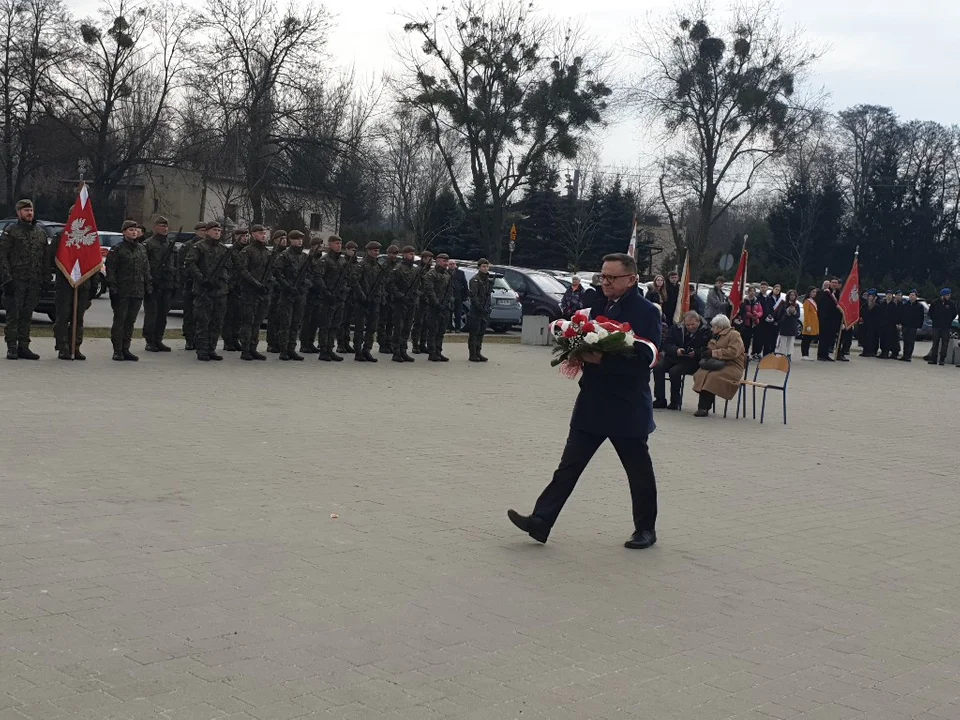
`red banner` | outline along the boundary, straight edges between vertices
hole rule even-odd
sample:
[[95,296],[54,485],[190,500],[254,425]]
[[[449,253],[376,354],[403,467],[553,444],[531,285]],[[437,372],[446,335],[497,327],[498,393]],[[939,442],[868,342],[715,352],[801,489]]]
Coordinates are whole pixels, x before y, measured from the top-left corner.
[[87,187],[84,183],[71,210],[67,223],[59,242],[55,260],[58,267],[74,288],[99,271],[103,261],[97,229]]
[[731,314],[731,321],[737,316],[743,301],[747,279],[748,252],[745,245],[744,245],[738,267],[729,296],[729,299],[732,307]]
[[684,314],[690,310],[691,302],[691,298],[689,282],[690,276],[690,260],[689,251],[687,251],[684,265],[680,280],[678,299],[672,322],[677,323],[681,322]]
[[858,257],[856,253],[850,274],[843,286],[838,303],[843,314],[844,322],[845,327],[851,327],[859,321],[860,313],[859,278],[858,261]]

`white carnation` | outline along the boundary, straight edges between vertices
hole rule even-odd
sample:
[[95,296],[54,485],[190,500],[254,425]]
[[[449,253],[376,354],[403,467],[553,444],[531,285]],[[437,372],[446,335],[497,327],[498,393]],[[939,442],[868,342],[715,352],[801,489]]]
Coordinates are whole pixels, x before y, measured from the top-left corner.
[[596,344],[600,339],[600,335],[595,331],[593,332],[589,332],[584,335],[583,338],[584,343],[590,345]]
[[631,333],[625,333],[624,340],[624,344],[628,346],[632,346],[636,341],[635,336]]
[[601,339],[606,338],[609,334],[609,332],[601,326],[597,325],[595,332]]

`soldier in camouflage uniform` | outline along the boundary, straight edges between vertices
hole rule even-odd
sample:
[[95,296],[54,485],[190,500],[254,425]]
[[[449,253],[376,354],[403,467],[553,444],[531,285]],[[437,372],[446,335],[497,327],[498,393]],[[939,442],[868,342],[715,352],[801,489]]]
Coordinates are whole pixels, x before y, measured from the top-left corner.
[[222,228],[218,222],[213,221],[206,224],[206,238],[202,241],[194,244],[187,255],[186,268],[192,277],[194,294],[195,342],[198,361],[219,361],[224,358],[216,352],[226,308],[227,298],[229,290],[229,251],[221,242]]
[[7,345],[7,359],[39,359],[38,355],[29,350],[32,313],[38,303],[42,287],[47,280],[45,274],[49,272],[49,256],[47,237],[43,230],[37,226],[34,217],[34,207],[31,200],[19,200],[16,205],[18,221],[6,227],[0,237],[0,283],[6,315],[5,338]]
[[435,362],[446,362],[450,359],[442,354],[444,335],[451,323],[454,299],[454,289],[451,275],[447,270],[448,254],[440,253],[436,258],[436,264],[425,276],[423,296],[426,298],[428,309],[424,324],[425,341],[429,354],[428,360]]
[[194,306],[193,278],[186,268],[186,259],[189,252],[196,243],[201,242],[206,238],[206,222],[196,223],[194,230],[195,236],[181,245],[177,257],[177,266],[183,306],[182,332],[185,339],[185,350],[192,351],[196,349],[194,338],[195,333]]
[[146,343],[146,350],[150,352],[170,352],[171,348],[163,343],[163,339],[167,323],[167,317],[176,287],[176,274],[175,241],[168,237],[169,221],[163,217],[157,217],[152,234],[145,239],[144,243],[149,261],[154,292],[144,298],[144,319],[142,333]]
[[489,274],[490,263],[486,258],[481,258],[478,262],[478,272],[469,282],[469,298],[470,302],[467,318],[469,361],[474,362],[487,362],[488,359],[481,354],[483,339],[492,308],[492,280]]
[[418,301],[416,305],[411,328],[412,350],[413,354],[424,354],[429,352],[426,341],[425,322],[428,311],[427,299],[423,292],[423,283],[426,275],[431,269],[433,262],[433,252],[426,250],[421,253],[420,265],[422,269],[416,291],[418,295]]
[[320,354],[322,348],[317,345],[317,339],[320,328],[321,316],[323,309],[323,299],[322,286],[323,266],[322,239],[314,237],[311,241],[312,251],[309,255],[310,268],[308,272],[312,279],[306,300],[303,323],[300,332],[300,352],[304,354]]
[[343,361],[342,357],[333,351],[337,333],[341,325],[345,301],[349,291],[347,260],[341,251],[342,241],[338,236],[331,236],[328,240],[328,251],[323,259],[321,275],[315,282],[319,283],[321,296],[320,337],[318,361]]
[[122,223],[123,241],[111,249],[106,258],[106,280],[110,293],[110,300],[113,311],[113,321],[111,329],[111,339],[113,347],[113,361],[137,361],[139,357],[129,352],[134,326],[144,298],[153,291],[149,261],[146,248],[138,239],[138,224],[129,220]]
[[297,229],[288,234],[289,246],[277,260],[275,272],[276,281],[279,286],[279,301],[277,310],[278,340],[281,361],[303,361],[304,357],[296,352],[296,343],[303,319],[306,297],[313,280],[309,273],[310,259],[303,249],[304,234]]
[[337,336],[337,353],[355,353],[357,349],[350,344],[350,330],[354,314],[355,300],[354,290],[356,285],[356,281],[360,266],[356,254],[358,247],[357,243],[349,240],[344,247],[344,256],[346,260],[346,274],[348,289],[344,305],[340,327]]
[[258,352],[261,325],[266,317],[270,295],[274,282],[272,270],[275,259],[274,254],[266,247],[266,229],[261,225],[255,225],[251,228],[252,242],[240,252],[237,267],[240,281],[239,292],[239,307],[240,321],[239,340],[242,352],[241,359],[246,361],[265,360],[267,356]]
[[[64,273],[53,270],[55,277],[55,307],[54,336],[59,359],[84,361],[86,357],[80,350],[84,334],[84,316],[96,292],[101,275],[98,270],[77,286],[76,343],[75,353],[71,354],[74,289]],[[64,241],[66,233],[60,233],[55,240],[51,257],[55,258],[60,244]]]
[[419,300],[419,290],[425,269],[423,265],[418,268],[414,263],[415,249],[408,245],[402,248],[402,259],[391,273],[388,284],[388,292],[390,296],[394,317],[391,344],[393,350],[392,361],[397,362],[414,362],[414,358],[407,353],[407,343],[410,337],[411,327],[415,310]]
[[366,362],[378,362],[377,358],[371,354],[375,333],[377,329],[384,290],[384,283],[388,270],[379,260],[381,244],[372,240],[365,245],[366,255],[359,264],[354,283],[354,333],[355,361]]
[[[279,298],[280,288],[278,284],[274,283],[271,291],[267,314],[267,352],[276,354],[280,352],[278,337],[279,324],[276,317],[276,313],[280,302]],[[277,255],[274,264],[279,260],[279,256],[288,246],[287,233],[283,230],[274,230],[271,238],[272,252]]]
[[393,326],[393,309],[389,292],[387,287],[393,270],[399,262],[399,247],[391,244],[386,251],[387,259],[384,267],[386,274],[384,281],[384,289],[377,331],[377,339],[379,354],[392,354],[391,343],[391,337]]
[[232,234],[232,244],[229,250],[230,256],[227,262],[230,280],[222,331],[224,350],[230,352],[243,350],[239,338],[240,330],[240,298],[242,286],[240,275],[240,252],[250,244],[250,234],[246,228],[236,228]]

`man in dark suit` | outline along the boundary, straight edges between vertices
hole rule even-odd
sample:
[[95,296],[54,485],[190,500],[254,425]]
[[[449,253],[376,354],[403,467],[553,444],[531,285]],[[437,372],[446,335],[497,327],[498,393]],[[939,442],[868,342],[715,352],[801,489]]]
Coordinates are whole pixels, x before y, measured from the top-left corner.
[[563,506],[592,457],[606,439],[611,441],[626,471],[631,492],[635,532],[624,545],[631,549],[646,549],[656,543],[657,494],[653,466],[647,443],[649,435],[655,428],[650,387],[650,369],[657,361],[661,326],[660,311],[637,292],[637,263],[628,254],[605,255],[601,275],[603,294],[591,308],[591,317],[605,316],[618,322],[628,322],[637,338],[632,356],[592,354],[586,357],[579,392],[570,422],[570,430],[558,469],[538,500],[532,514],[526,517],[510,509],[507,516],[519,528],[541,543],[545,542]]

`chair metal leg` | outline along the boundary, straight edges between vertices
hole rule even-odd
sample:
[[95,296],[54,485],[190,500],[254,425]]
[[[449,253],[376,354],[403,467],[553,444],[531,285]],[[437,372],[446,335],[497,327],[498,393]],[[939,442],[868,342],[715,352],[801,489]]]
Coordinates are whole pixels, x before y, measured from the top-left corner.
[[762,395],[762,403],[760,420],[760,424],[763,424],[765,408],[766,397],[767,393],[767,389],[765,388]]
[[787,419],[786,396],[786,391],[784,388],[783,395],[783,409],[784,425],[788,424],[787,423]]
[[724,412],[723,417],[725,420],[727,417],[727,413],[729,402],[728,400],[725,400]]
[[[756,386],[753,386],[752,390],[753,398],[753,419],[756,420],[756,390],[757,390]],[[765,396],[765,391],[764,394]]]

